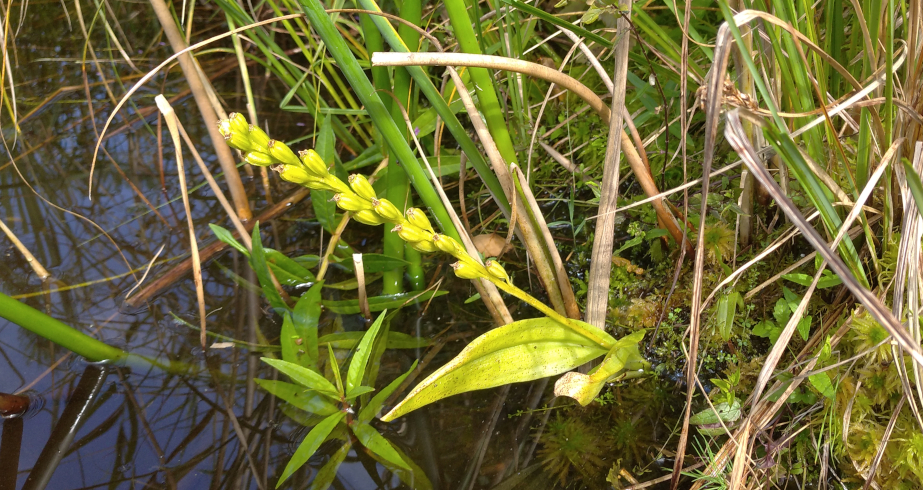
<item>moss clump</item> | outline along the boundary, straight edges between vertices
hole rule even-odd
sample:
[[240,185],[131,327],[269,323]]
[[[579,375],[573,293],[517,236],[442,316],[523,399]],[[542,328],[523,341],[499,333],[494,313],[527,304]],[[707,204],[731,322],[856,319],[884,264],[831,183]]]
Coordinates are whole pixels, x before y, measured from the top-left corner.
[[544,470],[557,479],[560,485],[566,487],[579,487],[581,483],[595,489],[604,482],[607,466],[603,458],[607,451],[609,444],[605,433],[593,428],[579,418],[559,414],[548,424],[542,437],[543,447],[538,451]]

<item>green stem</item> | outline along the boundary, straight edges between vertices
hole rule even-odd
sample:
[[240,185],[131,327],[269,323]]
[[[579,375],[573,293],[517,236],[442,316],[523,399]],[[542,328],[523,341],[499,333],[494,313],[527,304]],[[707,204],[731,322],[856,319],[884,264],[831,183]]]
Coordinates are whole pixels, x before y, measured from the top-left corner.
[[[506,196],[498,179],[469,135],[466,128],[462,125],[424,70],[418,66],[405,67],[432,106],[439,115],[446,127],[453,136],[493,196],[498,205],[508,217],[511,210],[508,197]],[[380,16],[372,16],[372,20],[378,27],[382,35],[394,52],[411,52],[400,35],[386,19]],[[382,12],[375,0],[357,0],[364,9],[373,11]]]
[[[409,187],[406,172],[395,162],[388,165],[386,177],[386,186],[385,197],[403,211],[403,203]],[[384,42],[381,35],[370,16],[363,14],[361,20],[366,49],[369,54],[384,51]],[[405,260],[405,245],[403,240],[387,226],[383,230],[383,252],[386,256],[400,260]],[[383,272],[383,294],[389,295],[403,293],[403,267],[399,266]],[[373,83],[380,96],[392,90],[397,96],[397,76],[394,81],[395,87],[393,91],[387,67],[371,67]],[[394,116],[394,101],[387,95],[381,100]],[[404,129],[404,125],[399,125],[398,130]],[[401,119],[399,111],[396,121]],[[402,133],[406,137],[406,129]]]
[[183,363],[171,361],[164,363],[133,354],[111,346],[85,334],[44,313],[14,299],[0,292],[0,317],[18,325],[92,362],[101,362],[105,361],[121,365],[154,366],[165,371],[176,374],[189,372],[190,367]]
[[565,317],[524,291],[508,282],[497,279],[492,276],[486,277],[500,289],[527,303],[554,320],[570,328],[576,332],[599,344],[603,348],[608,349],[612,348],[612,342],[608,339],[599,335],[603,331],[588,324],[583,325],[571,319]]
[[[478,98],[478,102],[491,134],[502,157],[508,164],[518,162],[517,157],[493,83],[493,79],[488,71],[482,68],[469,68]],[[465,0],[446,0],[444,4],[457,40],[463,52],[471,54],[482,54],[468,12]]]
[[[393,75],[393,93],[396,101],[392,102],[391,115],[394,121],[399,122],[404,119],[401,107],[406,111],[410,119],[414,120],[414,108],[411,102],[411,78],[407,69],[395,68]],[[397,165],[389,165],[387,179],[388,183],[386,197],[400,208],[409,207],[409,184],[406,173]],[[390,251],[397,258],[413,261],[408,269],[420,270],[421,255],[410,247],[405,248],[403,240],[395,234],[388,231],[385,236],[384,251],[386,255],[391,256]],[[405,0],[401,6],[400,17],[417,26],[422,22],[422,6],[420,0]],[[403,280],[403,268],[384,272],[385,295],[402,292]],[[403,24],[400,28],[400,34],[404,43],[409,46],[416,46],[419,42],[419,32]],[[404,137],[405,141],[409,141],[409,134],[406,124],[398,124],[399,129]],[[391,293],[387,292],[390,281],[397,281],[397,288]],[[376,28],[376,34],[381,35]]]
[[330,52],[345,77],[351,84],[357,95],[369,114],[373,122],[388,144],[391,153],[404,168],[421,199],[430,210],[439,227],[448,235],[460,240],[458,233],[438,195],[418,162],[414,153],[402,136],[397,126],[343,38],[336,29],[322,5],[316,0],[300,0],[305,15]]

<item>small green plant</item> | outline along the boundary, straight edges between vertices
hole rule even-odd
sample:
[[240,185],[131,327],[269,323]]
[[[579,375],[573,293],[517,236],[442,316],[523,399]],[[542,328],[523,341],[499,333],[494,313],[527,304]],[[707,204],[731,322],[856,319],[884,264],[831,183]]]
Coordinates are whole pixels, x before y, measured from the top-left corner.
[[[369,374],[369,362],[386,315],[383,311],[362,337],[355,349],[344,379],[330,343],[326,344],[329,357],[328,366],[334,378],[333,383],[320,373],[317,364],[316,337],[312,340],[304,331],[311,328],[292,319],[294,315],[285,314],[281,336],[282,360],[264,357],[263,361],[289,377],[293,383],[262,379],[255,380],[262,388],[307,414],[313,419],[320,419],[308,433],[286,466],[277,483],[277,488],[310,459],[327,439],[346,439],[341,449],[326,464],[312,484],[312,488],[325,488],[331,483],[351,444],[355,442],[409,484],[413,482],[416,488],[432,488],[424,474],[370,424],[384,403],[416,366],[392,382],[364,404],[360,403],[361,396],[375,391],[371,386],[374,376]],[[308,309],[313,298],[307,298],[304,305],[296,308],[296,312]],[[312,347],[316,352],[307,353]]]

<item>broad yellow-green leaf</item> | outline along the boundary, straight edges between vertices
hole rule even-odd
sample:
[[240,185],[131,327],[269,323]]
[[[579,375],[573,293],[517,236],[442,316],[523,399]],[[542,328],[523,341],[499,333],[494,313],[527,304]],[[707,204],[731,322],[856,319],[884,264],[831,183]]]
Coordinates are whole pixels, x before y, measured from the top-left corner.
[[309,432],[287,464],[275,488],[277,488],[290,476],[298,469],[307,462],[337,425],[346,415],[342,412],[338,412],[326,418]]
[[299,409],[316,415],[329,416],[339,411],[336,405],[322,394],[290,383],[275,380],[255,379],[254,381],[263,389]]
[[[382,421],[390,421],[423,406],[449,396],[470,391],[489,388],[516,382],[522,382],[555,375],[572,369],[606,353],[608,349],[550,318],[546,317],[519,321],[495,329],[475,339],[457,357],[425,379],[402,401],[390,412],[383,417]],[[600,330],[600,335],[612,340],[610,346],[615,344],[615,340]],[[596,328],[585,323],[588,328]]]
[[581,405],[586,406],[596,398],[603,386],[608,380],[622,371],[628,366],[636,363],[640,366],[645,362],[638,349],[638,343],[643,339],[645,331],[638,331],[617,341],[601,364],[589,375],[576,372],[570,372],[561,377],[555,384],[554,394],[558,396],[566,396],[577,400]]

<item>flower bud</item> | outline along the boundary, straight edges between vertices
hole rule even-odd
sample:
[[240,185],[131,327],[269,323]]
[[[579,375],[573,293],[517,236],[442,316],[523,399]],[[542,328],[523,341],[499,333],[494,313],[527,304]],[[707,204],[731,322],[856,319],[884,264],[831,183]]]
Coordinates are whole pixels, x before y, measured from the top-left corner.
[[461,245],[453,238],[449,236],[440,234],[433,234],[432,241],[439,250],[456,257],[464,254],[464,250]]
[[353,219],[365,224],[375,226],[383,224],[385,222],[378,214],[371,210],[363,210],[356,212],[352,215]]
[[394,223],[401,223],[403,219],[402,213],[389,201],[386,199],[372,199],[372,204],[376,212],[386,221]]
[[323,188],[331,191],[337,193],[342,193],[353,194],[352,190],[347,185],[334,175],[328,173],[327,175],[320,179],[323,183]]
[[427,233],[406,221],[401,224],[396,226],[392,230],[392,232],[396,232],[402,239],[408,242],[431,241],[430,237]]
[[357,195],[350,192],[351,193],[338,193],[334,195],[332,199],[338,207],[346,211],[356,212],[366,210],[372,210],[371,203]]
[[252,165],[259,166],[268,166],[277,163],[270,155],[256,151],[249,151],[244,154],[244,160],[248,163]]
[[249,133],[250,147],[252,151],[260,151],[269,154],[268,145],[270,138],[263,130],[258,127],[250,124],[248,128]]
[[451,265],[457,277],[464,279],[478,279],[486,277],[483,271],[479,270],[479,266],[469,263],[460,261],[452,264]]
[[277,165],[272,168],[277,171],[282,179],[293,183],[316,189],[318,188],[318,181],[304,169],[300,166],[286,165]]
[[360,174],[353,174],[348,177],[349,184],[353,190],[359,195],[367,199],[376,199],[376,194],[371,184],[365,176]]
[[406,219],[411,223],[421,229],[432,233],[433,230],[429,220],[421,209],[417,208],[408,208],[405,213]]
[[435,245],[431,241],[427,240],[422,241],[410,243],[411,247],[420,252],[424,253],[428,253],[437,252],[438,250]]
[[290,165],[301,166],[301,162],[291,149],[283,142],[275,140],[269,140],[267,146],[270,155],[277,160],[285,164]]
[[488,259],[485,263],[485,267],[488,272],[492,276],[505,282],[509,281],[508,275],[503,267],[497,261],[492,259]]
[[245,120],[244,123],[244,131],[237,130],[234,119],[224,119],[219,121],[218,126],[219,132],[224,138],[228,145],[233,148],[243,151],[250,151],[250,146],[249,133]]
[[243,134],[247,134],[249,131],[249,125],[247,120],[245,116],[240,113],[232,112],[227,120],[229,126],[232,132],[237,132]]
[[313,150],[310,149],[299,152],[299,156],[302,163],[307,169],[310,172],[321,178],[327,175],[329,171],[326,165],[319,155]]

